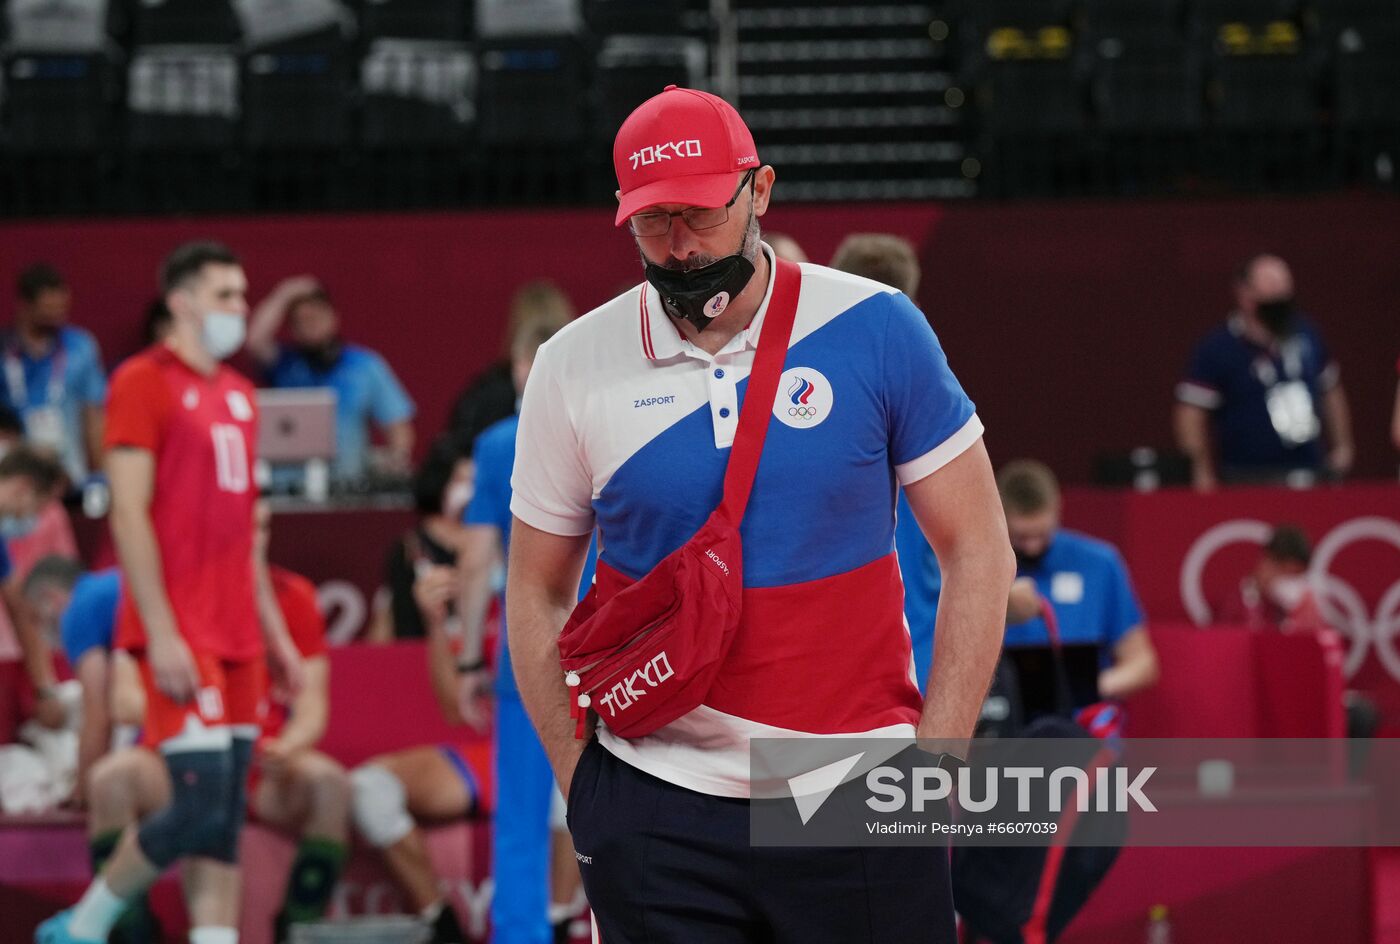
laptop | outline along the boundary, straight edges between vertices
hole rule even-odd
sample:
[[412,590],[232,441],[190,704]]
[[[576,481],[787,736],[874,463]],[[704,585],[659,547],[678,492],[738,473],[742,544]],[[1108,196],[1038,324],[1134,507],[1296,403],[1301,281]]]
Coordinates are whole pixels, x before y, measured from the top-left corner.
[[333,388],[259,389],[256,396],[260,417],[257,452],[258,458],[270,463],[304,463],[314,460],[332,460],[336,454],[336,415],[337,395]]

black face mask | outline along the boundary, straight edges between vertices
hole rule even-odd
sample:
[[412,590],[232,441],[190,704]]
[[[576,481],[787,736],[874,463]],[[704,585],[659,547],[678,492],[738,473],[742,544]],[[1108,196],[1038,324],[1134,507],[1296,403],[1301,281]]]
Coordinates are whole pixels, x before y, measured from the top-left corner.
[[339,340],[334,340],[326,344],[318,346],[301,346],[300,351],[314,371],[321,373],[330,371],[338,362],[342,353],[343,347]]
[[732,299],[741,293],[755,273],[755,266],[739,252],[705,266],[687,271],[666,268],[647,261],[645,268],[645,278],[657,291],[665,307],[672,315],[689,321],[702,331],[727,308]]
[[1266,302],[1260,302],[1256,307],[1257,316],[1268,331],[1277,338],[1285,338],[1295,331],[1296,311],[1292,297]]
[[1033,570],[1039,567],[1043,562],[1049,550],[1048,545],[1047,548],[1039,553],[1034,555],[1027,554],[1018,549],[1013,548],[1017,564],[1018,573],[1022,571]]

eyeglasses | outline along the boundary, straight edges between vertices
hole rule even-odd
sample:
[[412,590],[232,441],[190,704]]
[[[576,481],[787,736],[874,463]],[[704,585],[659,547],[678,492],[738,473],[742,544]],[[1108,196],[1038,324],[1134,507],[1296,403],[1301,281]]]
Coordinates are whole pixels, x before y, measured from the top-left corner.
[[633,235],[640,237],[655,237],[668,234],[673,217],[680,216],[690,230],[699,231],[715,228],[727,222],[729,209],[735,204],[754,177],[755,171],[751,169],[745,174],[733,196],[725,205],[717,207],[692,207],[676,212],[649,212],[636,214],[629,218],[628,225]]

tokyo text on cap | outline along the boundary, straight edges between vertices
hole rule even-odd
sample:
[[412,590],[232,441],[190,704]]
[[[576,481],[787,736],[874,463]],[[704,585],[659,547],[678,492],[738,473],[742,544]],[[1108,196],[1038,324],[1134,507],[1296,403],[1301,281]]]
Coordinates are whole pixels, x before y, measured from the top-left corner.
[[752,135],[735,108],[713,94],[672,85],[639,106],[623,123],[614,141],[613,158],[621,196],[614,224],[619,226],[635,213],[659,204],[711,207],[722,206],[732,198],[736,185],[735,173],[760,167]]

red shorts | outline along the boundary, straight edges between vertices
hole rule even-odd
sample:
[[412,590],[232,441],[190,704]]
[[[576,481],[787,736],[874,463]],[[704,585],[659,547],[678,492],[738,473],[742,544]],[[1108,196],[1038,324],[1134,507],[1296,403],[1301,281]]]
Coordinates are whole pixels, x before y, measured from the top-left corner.
[[147,700],[142,743],[157,748],[176,737],[187,736],[196,741],[200,733],[212,728],[248,728],[247,737],[256,737],[261,715],[265,711],[266,663],[262,657],[240,662],[225,661],[210,654],[192,651],[200,679],[200,687],[194,699],[184,703],[174,702],[156,686],[152,669],[144,653],[137,656]]

